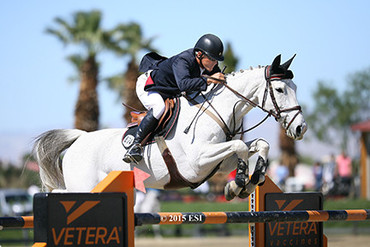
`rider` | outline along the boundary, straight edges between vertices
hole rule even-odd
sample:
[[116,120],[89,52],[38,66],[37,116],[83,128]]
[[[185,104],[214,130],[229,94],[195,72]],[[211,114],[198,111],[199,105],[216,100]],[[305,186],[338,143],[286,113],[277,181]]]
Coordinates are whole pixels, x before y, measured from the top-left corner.
[[219,81],[201,75],[207,75],[220,80],[224,80],[224,76],[218,65],[218,61],[223,61],[223,43],[218,37],[212,34],[204,34],[197,42],[194,47],[167,59],[160,56],[154,53],[150,53],[145,56],[141,62],[140,66],[140,70],[145,73],[140,76],[137,81],[136,88],[137,96],[145,107],[150,110],[141,122],[136,133],[133,146],[128,150],[123,159],[126,162],[138,162],[142,159],[143,151],[141,143],[148,134],[155,129],[165,109],[164,99],[171,98],[180,96],[182,92],[205,91],[211,83],[219,84]]

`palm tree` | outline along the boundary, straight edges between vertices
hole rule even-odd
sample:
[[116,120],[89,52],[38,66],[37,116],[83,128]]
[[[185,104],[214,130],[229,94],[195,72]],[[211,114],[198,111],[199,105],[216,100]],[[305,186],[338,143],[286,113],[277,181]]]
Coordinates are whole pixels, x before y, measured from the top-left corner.
[[81,49],[80,53],[68,57],[68,59],[75,67],[79,73],[78,78],[80,81],[80,89],[78,99],[75,110],[75,128],[81,129],[87,131],[93,131],[98,129],[99,125],[99,110],[97,90],[96,89],[99,81],[98,77],[99,73],[99,65],[97,61],[97,56],[102,50],[114,47],[114,44],[111,40],[112,32],[104,31],[101,27],[101,22],[102,16],[100,11],[94,10],[88,12],[77,12],[73,15],[73,19],[70,23],[58,17],[54,20],[58,28],[47,28],[46,33],[54,35],[65,45],[76,45]]
[[[145,109],[142,105],[136,94],[136,81],[139,75],[137,60],[138,53],[143,50],[150,51],[156,51],[151,45],[153,38],[148,39],[144,39],[141,28],[139,24],[133,22],[128,24],[121,24],[117,26],[114,30],[114,40],[119,49],[115,49],[116,53],[120,55],[129,55],[129,60],[126,72],[122,75],[118,75],[107,79],[108,81],[109,87],[119,92],[122,99],[126,104],[132,107],[140,110]],[[125,113],[123,117],[126,122],[130,122],[130,110],[126,109]]]

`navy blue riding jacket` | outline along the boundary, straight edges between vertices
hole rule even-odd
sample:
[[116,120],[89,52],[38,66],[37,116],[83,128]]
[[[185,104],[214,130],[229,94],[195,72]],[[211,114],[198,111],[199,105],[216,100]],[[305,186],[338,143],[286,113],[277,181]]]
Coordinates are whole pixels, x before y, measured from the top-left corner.
[[[196,60],[194,49],[188,49],[175,56],[168,58],[161,57],[157,54],[154,54],[155,58],[151,57],[149,60],[147,56],[154,53],[147,54],[143,59],[140,65],[140,70],[143,72],[149,70],[153,70],[151,73],[151,78],[154,83],[147,83],[145,90],[148,91],[155,91],[161,94],[163,98],[173,98],[181,95],[182,91],[188,93],[198,91],[205,91],[207,88],[206,78],[201,75],[201,71],[199,65]],[[221,71],[217,64],[211,72],[206,71],[202,74],[211,75]]]

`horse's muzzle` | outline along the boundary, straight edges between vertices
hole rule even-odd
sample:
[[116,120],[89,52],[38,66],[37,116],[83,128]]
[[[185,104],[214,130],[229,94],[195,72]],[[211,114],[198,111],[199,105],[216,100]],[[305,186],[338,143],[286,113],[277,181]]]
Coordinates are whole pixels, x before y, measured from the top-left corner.
[[297,126],[296,129],[295,134],[295,138],[296,140],[300,140],[302,139],[304,135],[307,130],[307,124],[305,123],[302,124]]

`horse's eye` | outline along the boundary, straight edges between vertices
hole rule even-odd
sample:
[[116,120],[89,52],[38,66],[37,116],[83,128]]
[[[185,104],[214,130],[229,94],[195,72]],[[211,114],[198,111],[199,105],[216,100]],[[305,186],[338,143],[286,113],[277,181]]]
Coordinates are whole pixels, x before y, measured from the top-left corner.
[[283,93],[285,91],[281,88],[276,88],[275,90],[280,93]]

